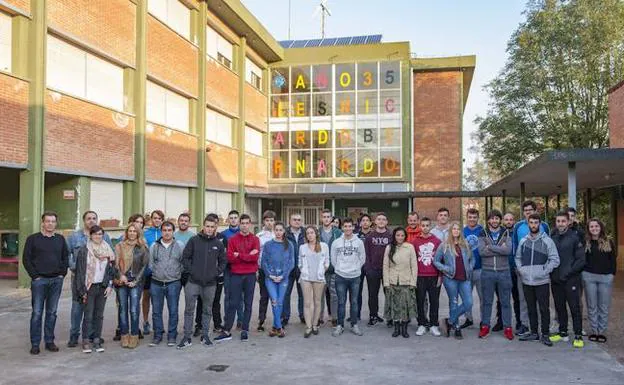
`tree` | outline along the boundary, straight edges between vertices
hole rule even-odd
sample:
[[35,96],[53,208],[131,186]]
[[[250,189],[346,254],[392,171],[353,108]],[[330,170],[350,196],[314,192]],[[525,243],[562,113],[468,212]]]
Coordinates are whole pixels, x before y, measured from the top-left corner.
[[507,46],[508,59],[503,69],[486,87],[492,99],[486,117],[478,117],[475,121],[478,125],[477,141],[481,149],[484,161],[501,175],[508,174],[544,151],[550,149],[604,147],[608,145],[607,90],[624,78],[624,1],[616,0],[530,0],[525,11],[526,19],[513,34]]

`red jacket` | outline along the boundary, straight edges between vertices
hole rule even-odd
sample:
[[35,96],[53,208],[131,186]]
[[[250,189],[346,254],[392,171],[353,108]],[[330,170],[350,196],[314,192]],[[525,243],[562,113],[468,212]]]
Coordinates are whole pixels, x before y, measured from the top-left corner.
[[429,277],[435,277],[440,274],[433,264],[434,257],[437,249],[440,246],[441,242],[438,238],[431,234],[429,237],[425,238],[421,235],[415,238],[412,242],[417,255],[418,267],[418,276]]
[[407,239],[408,242],[413,242],[416,238],[420,236],[422,232],[420,226],[418,225],[417,224],[416,228],[412,228],[409,226],[406,227]]
[[[237,275],[256,273],[258,269],[258,263],[260,248],[260,242],[258,237],[251,233],[244,235],[239,231],[228,240],[227,255],[228,263],[233,274],[239,274]],[[250,254],[254,249],[258,252],[252,255]],[[238,253],[237,257],[233,253]]]

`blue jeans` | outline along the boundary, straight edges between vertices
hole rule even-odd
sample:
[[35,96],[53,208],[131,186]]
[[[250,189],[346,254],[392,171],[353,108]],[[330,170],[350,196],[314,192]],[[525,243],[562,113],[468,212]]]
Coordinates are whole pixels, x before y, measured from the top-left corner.
[[153,340],[161,340],[164,333],[163,316],[163,309],[166,298],[169,315],[167,335],[167,341],[174,341],[177,339],[178,311],[179,299],[182,286],[180,280],[167,283],[163,285],[152,278],[150,289],[150,293],[152,305],[152,316],[154,332]]
[[53,343],[55,338],[54,333],[57,315],[57,308],[63,285],[63,277],[46,278],[42,277],[31,282],[32,310],[30,324],[30,331],[31,345],[38,347],[41,341],[41,335],[42,321],[45,307],[44,339],[46,344]]
[[[86,329],[82,328],[83,324],[83,319],[84,309],[85,305],[81,302],[72,300],[72,304],[71,308],[70,319],[71,324],[70,329],[70,340],[74,341],[78,341],[82,332],[83,337],[86,333]],[[93,336],[89,336],[90,338]]]
[[269,278],[265,278],[265,285],[267,289],[268,294],[271,300],[272,309],[273,313],[273,327],[277,329],[282,329],[282,323],[281,318],[284,305],[284,300],[288,286],[289,282],[287,278],[278,283],[275,282]]
[[238,319],[242,324],[242,331],[249,331],[249,323],[251,319],[253,300],[256,282],[256,273],[251,273],[249,274],[230,274],[230,291],[231,295],[225,315],[225,331],[229,332],[233,326],[235,313],[239,308],[241,302],[244,302],[244,313],[243,317]]
[[[445,276],[443,281],[449,300],[450,315],[449,316],[449,323],[454,326],[459,327],[458,322],[459,316],[471,310],[472,308],[472,285],[470,280],[460,281],[449,278]],[[458,305],[459,297],[463,300],[461,305]]]
[[[223,286],[224,296],[224,319],[228,309],[231,293],[231,278],[232,274],[230,268],[226,267],[224,274],[224,282]],[[242,324],[242,321],[244,317],[244,302],[241,296],[240,304],[236,310],[237,322]]]
[[[119,287],[117,291],[119,303],[118,312],[119,310],[119,326],[121,335],[125,335],[130,334],[135,336],[139,335],[139,329],[140,301],[143,288],[142,285],[131,288],[126,286]],[[128,312],[130,315],[130,325],[129,323]]]
[[511,311],[511,298],[512,280],[509,270],[499,271],[487,270],[483,269],[481,275],[481,285],[483,297],[482,300],[482,305],[481,324],[489,327],[491,323],[491,316],[495,290],[498,290],[498,295],[501,305],[501,310],[502,322],[504,327],[511,327],[512,318]]
[[351,278],[344,278],[337,274],[335,276],[335,283],[338,300],[337,313],[337,324],[344,327],[344,322],[346,307],[347,292],[349,292],[350,304],[350,320],[352,326],[358,323],[358,299],[361,277]]

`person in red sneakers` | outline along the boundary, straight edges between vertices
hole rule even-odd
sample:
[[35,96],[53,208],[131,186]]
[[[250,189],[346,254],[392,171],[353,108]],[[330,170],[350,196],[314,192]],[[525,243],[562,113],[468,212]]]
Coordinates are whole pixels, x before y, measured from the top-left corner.
[[[417,303],[418,325],[416,335],[420,336],[424,335],[428,327],[431,334],[435,336],[440,336],[438,316],[440,288],[442,282],[440,273],[433,264],[434,256],[441,241],[430,232],[431,228],[431,221],[428,217],[423,217],[420,224],[421,233],[411,242],[415,249],[417,256],[418,267],[417,288]],[[429,310],[429,320],[425,311],[425,303],[427,296],[430,303]]]
[[501,226],[502,214],[499,210],[494,209],[488,213],[487,222],[487,227],[483,229],[478,238],[478,248],[482,263],[482,269],[481,282],[483,298],[483,311],[479,338],[487,338],[490,333],[490,326],[494,293],[498,292],[501,303],[501,309],[504,335],[509,341],[513,339],[511,308],[511,294],[512,284],[510,272],[509,257],[512,250],[512,239],[508,229]]

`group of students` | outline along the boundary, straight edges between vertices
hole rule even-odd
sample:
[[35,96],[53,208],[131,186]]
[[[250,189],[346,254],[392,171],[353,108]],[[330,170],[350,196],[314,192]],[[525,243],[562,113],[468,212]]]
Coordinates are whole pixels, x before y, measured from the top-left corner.
[[[590,219],[586,234],[574,219],[574,209],[558,213],[553,234],[541,219],[532,200],[521,204],[525,219],[514,224],[513,214],[490,210],[485,227],[478,224],[479,212],[469,208],[465,228],[450,220],[448,208],[439,208],[435,222],[412,211],[407,218],[408,226],[389,229],[386,213],[362,214],[356,223],[349,217],[337,222],[329,209],[321,211],[320,226],[303,226],[301,214],[291,214],[288,226],[276,220],[276,214],[269,210],[262,214],[262,230],[254,236],[250,216],[233,210],[228,215],[228,228],[218,233],[219,216],[208,213],[196,235],[190,228],[190,214],[181,213],[175,225],[159,209],[150,214],[151,226],[144,229],[146,218],[139,214],[131,215],[122,237],[114,244],[98,223],[97,213],[88,210],[83,216],[83,227],[67,239],[56,233],[57,215],[52,212],[43,213],[41,231],[28,237],[24,248],[23,265],[32,279],[31,354],[40,354],[42,320],[45,312],[44,334],[45,350],[59,351],[54,342],[56,312],[66,271],[71,269],[72,303],[69,348],[77,347],[81,336],[84,353],[103,352],[102,325],[106,300],[114,291],[118,312],[116,337],[124,348],[136,348],[144,335],[153,334],[150,346],[159,346],[166,336],[167,345],[183,349],[192,345],[192,337],[200,337],[200,344],[212,345],[209,325],[213,321],[214,342],[231,340],[235,321],[242,342],[248,340],[256,282],[259,286],[260,296],[257,331],[263,333],[269,301],[274,317],[268,336],[284,338],[291,314],[291,294],[296,287],[299,320],[305,325],[304,338],[319,334],[326,308],[333,329],[331,334],[337,338],[345,331],[345,317],[353,334],[363,336],[360,326],[363,282],[368,286],[369,327],[384,322],[379,310],[379,293],[382,288],[385,296],[384,318],[394,337],[409,338],[408,326],[414,317],[419,322],[415,335],[441,335],[438,318],[440,289],[443,285],[449,298],[449,317],[444,319],[446,335],[462,339],[462,329],[473,325],[472,308],[473,288],[477,288],[481,308],[480,339],[489,336],[494,295],[498,297],[497,323],[491,330],[502,331],[506,339],[513,340],[511,298],[520,340],[540,340],[547,345],[569,338],[567,304],[572,315],[575,347],[583,347],[580,296],[584,286],[592,341],[605,342],[612,283],[616,267],[614,244],[607,238],[602,221]],[[559,333],[549,334],[549,304],[551,288],[559,324]],[[178,342],[178,305],[182,288],[185,294],[182,338]],[[165,336],[163,309],[166,302],[169,318]],[[541,320],[541,337],[538,333],[538,307]],[[144,323],[141,331],[139,318],[142,311]],[[221,318],[221,295],[225,315]],[[149,324],[150,304],[153,315]]]

